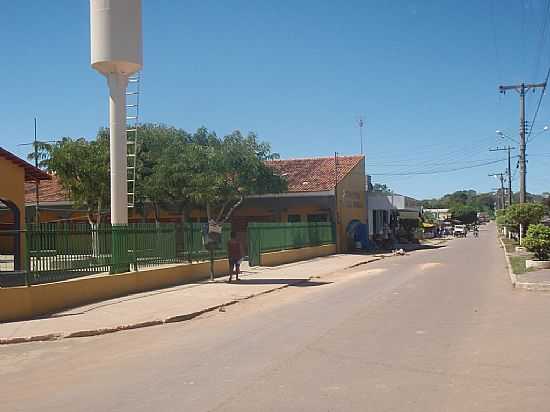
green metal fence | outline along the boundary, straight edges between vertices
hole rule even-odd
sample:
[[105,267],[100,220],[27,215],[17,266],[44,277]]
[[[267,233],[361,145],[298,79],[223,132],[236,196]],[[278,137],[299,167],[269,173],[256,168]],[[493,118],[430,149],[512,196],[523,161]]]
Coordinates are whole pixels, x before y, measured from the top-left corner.
[[[29,224],[26,229],[25,262],[25,271],[16,278],[12,276],[8,280],[0,275],[0,285],[11,286],[18,284],[35,284],[59,281],[91,274],[107,272],[116,273],[173,263],[179,263],[208,260],[210,252],[204,248],[203,239],[206,229],[204,224],[197,223],[181,224],[165,223],[157,224],[153,223],[133,224],[126,226],[101,225],[92,227],[88,224],[47,224]],[[221,246],[213,252],[216,259],[226,257],[226,245],[230,235],[230,224],[223,226]]]
[[261,253],[312,246],[328,244],[333,244],[336,242],[335,229],[333,224],[328,222],[321,222],[315,223],[310,222],[306,223],[250,223],[248,226],[248,242],[249,264],[253,266],[261,265]]

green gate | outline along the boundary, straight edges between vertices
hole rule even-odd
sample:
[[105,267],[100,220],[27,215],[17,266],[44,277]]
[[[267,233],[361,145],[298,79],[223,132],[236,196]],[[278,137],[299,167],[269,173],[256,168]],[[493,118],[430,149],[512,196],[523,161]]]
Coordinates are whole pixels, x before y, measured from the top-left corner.
[[329,222],[305,222],[301,223],[250,223],[248,226],[248,243],[249,265],[254,266],[261,265],[261,254],[267,252],[272,252],[276,251],[322,245],[335,243],[335,229],[333,224]]

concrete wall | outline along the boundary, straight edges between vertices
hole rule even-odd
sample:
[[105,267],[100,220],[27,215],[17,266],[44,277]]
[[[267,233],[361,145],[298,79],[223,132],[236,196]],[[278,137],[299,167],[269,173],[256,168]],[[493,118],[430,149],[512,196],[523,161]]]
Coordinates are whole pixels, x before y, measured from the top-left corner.
[[[145,291],[153,290],[206,279],[209,275],[209,262],[179,265],[114,275],[108,275],[69,280],[62,282],[26,287],[0,288],[0,322],[23,320],[60,311],[65,309]],[[224,260],[215,260],[215,270],[216,276],[222,276],[228,273],[228,261]]]
[[348,224],[353,220],[358,220],[363,223],[367,223],[366,190],[365,163],[364,157],[338,185],[337,192],[337,208],[338,212],[337,229],[337,249],[339,253],[346,253],[350,248],[346,231]]
[[317,257],[330,255],[336,253],[336,244],[329,244],[331,245],[326,245],[279,251],[276,252],[262,253],[260,260],[262,266],[275,266],[309,259]]

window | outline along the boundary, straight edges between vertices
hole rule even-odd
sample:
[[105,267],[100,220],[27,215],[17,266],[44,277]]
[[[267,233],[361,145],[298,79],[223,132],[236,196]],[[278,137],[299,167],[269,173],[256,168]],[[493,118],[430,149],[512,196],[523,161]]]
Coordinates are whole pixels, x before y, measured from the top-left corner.
[[296,223],[301,222],[301,215],[295,214],[289,214],[287,220],[290,223]]
[[307,221],[310,222],[327,222],[328,220],[327,214],[311,214],[307,216]]

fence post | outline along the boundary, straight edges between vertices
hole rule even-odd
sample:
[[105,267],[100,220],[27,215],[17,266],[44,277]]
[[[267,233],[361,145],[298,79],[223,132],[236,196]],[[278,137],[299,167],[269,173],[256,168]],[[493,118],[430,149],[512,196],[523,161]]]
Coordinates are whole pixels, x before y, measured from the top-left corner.
[[27,224],[25,232],[25,238],[24,261],[24,272],[25,286],[30,286],[29,281],[30,267],[30,262],[31,232],[29,231],[29,227]]

